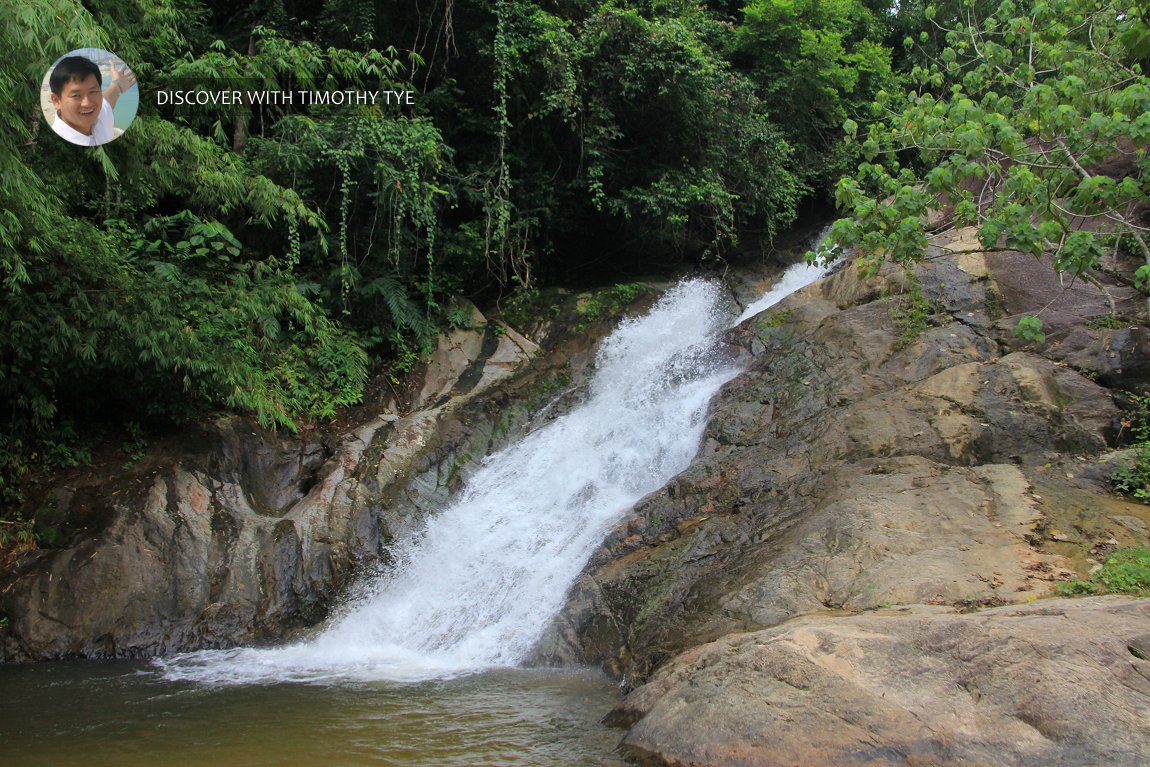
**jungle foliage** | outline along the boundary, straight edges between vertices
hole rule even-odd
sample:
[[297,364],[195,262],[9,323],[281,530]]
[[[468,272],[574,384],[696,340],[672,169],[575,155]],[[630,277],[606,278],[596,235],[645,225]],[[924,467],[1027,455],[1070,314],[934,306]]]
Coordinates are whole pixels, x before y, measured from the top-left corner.
[[[361,398],[371,370],[413,364],[459,294],[485,302],[547,284],[609,278],[728,255],[742,233],[771,236],[789,227],[804,199],[826,192],[829,166],[820,152],[848,158],[835,129],[892,78],[884,9],[841,0],[823,7],[786,0],[714,3],[660,0],[624,4],[608,0],[439,0],[411,5],[358,0],[225,2],[221,0],[0,0],[2,135],[0,139],[0,497],[15,503],[22,477],[87,460],[85,435],[107,423],[113,433],[194,420],[219,407],[251,413],[265,425],[292,430],[311,426]],[[113,50],[133,68],[142,89],[138,117],[120,139],[91,151],[57,141],[39,116],[39,83],[50,64],[66,51],[89,46]],[[414,106],[227,106],[178,110],[157,105],[155,93],[191,84],[271,90],[412,90]]]
[[[1057,268],[1087,280],[1108,248],[1146,254],[1143,219],[1150,96],[1143,70],[1150,47],[1144,12],[1130,0],[943,0],[936,4],[879,0],[639,0],[436,0],[415,4],[352,0],[40,0],[0,0],[0,95],[7,107],[0,116],[0,497],[14,503],[21,477],[86,459],[84,434],[102,422],[140,428],[193,420],[222,407],[245,412],[276,428],[307,429],[361,398],[372,371],[408,367],[426,349],[457,295],[488,303],[553,284],[622,281],[674,265],[719,260],[738,252],[740,238],[768,238],[787,229],[805,204],[834,196],[850,217],[834,229],[840,243],[861,245],[868,262],[919,259],[929,238],[921,216],[941,194],[949,194],[961,222],[977,223],[986,245],[1055,253]],[[51,137],[38,109],[39,82],[56,56],[85,45],[113,50],[132,66],[143,89],[139,116],[120,140],[90,151]],[[411,90],[415,105],[221,107],[178,110],[157,106],[155,93],[197,82],[236,83],[262,90]],[[1121,175],[1096,170],[1114,157],[1124,161]],[[1146,289],[1150,264],[1135,279]]]
[[[908,8],[907,13],[921,17],[931,27],[906,36],[902,46],[909,71],[907,89],[877,93],[873,122],[865,129],[848,120],[846,126],[866,160],[837,186],[836,199],[848,216],[833,227],[831,241],[861,248],[863,270],[874,270],[886,258],[909,264],[923,257],[930,239],[941,232],[928,230],[929,212],[944,203],[954,208],[953,226],[976,225],[984,247],[1010,249],[1042,258],[1051,256],[1055,271],[1099,285],[1095,275],[1105,255],[1127,253],[1143,263],[1131,274],[1133,285],[1150,296],[1150,252],[1146,211],[1150,200],[1150,80],[1143,69],[1150,55],[1150,28],[1145,4],[1131,1],[1053,0],[987,2],[968,0]],[[1025,316],[1015,332],[1030,340],[1043,340],[1041,318]]]

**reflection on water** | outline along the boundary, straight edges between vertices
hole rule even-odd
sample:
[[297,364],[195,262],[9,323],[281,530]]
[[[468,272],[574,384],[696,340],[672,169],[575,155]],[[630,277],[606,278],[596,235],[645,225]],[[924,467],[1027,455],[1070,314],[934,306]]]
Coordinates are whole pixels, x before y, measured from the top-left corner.
[[0,765],[7,767],[148,767],[288,765],[295,767],[332,767],[438,765],[584,767],[624,764],[612,751],[621,734],[596,721],[618,701],[611,681],[597,675],[524,670],[491,672],[455,679],[414,684],[376,683],[329,685],[274,684],[216,687],[162,680],[154,670],[142,664],[88,662],[0,667]]

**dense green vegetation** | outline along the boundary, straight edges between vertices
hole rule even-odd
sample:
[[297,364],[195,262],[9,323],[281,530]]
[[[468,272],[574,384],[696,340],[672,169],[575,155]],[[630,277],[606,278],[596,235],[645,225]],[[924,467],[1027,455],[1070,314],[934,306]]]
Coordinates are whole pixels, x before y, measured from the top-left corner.
[[1150,548],[1136,548],[1118,549],[1108,556],[1104,564],[1087,580],[1075,579],[1061,582],[1055,591],[1062,595],[1068,595],[1111,593],[1144,596],[1150,595]]
[[[835,229],[840,242],[861,245],[870,263],[920,258],[929,236],[921,215],[944,193],[956,207],[959,221],[978,223],[986,245],[1055,252],[1057,268],[1089,280],[1104,248],[1147,254],[1142,219],[1150,95],[1141,67],[1150,49],[1142,12],[1132,4],[1065,1],[894,3],[883,0],[758,0],[697,3],[684,0],[434,0],[416,5],[361,0],[225,2],[221,0],[0,0],[0,94],[5,102],[0,137],[0,504],[18,504],[20,483],[40,471],[87,461],[86,445],[101,428],[138,448],[146,430],[231,407],[281,429],[310,428],[361,397],[373,370],[401,370],[419,358],[458,295],[489,303],[552,284],[621,281],[634,274],[737,255],[739,242],[782,233],[809,204],[837,199],[851,217]],[[38,83],[55,57],[84,45],[112,49],[133,67],[143,88],[139,116],[122,138],[99,149],[80,149],[55,139],[39,116]],[[181,110],[157,106],[156,92],[209,81],[272,90],[412,90],[411,106],[224,106]],[[1122,174],[1093,170],[1115,156],[1124,160]],[[3,535],[27,529],[25,520],[8,520]],[[1135,277],[1145,290],[1150,266]]]
[[[949,205],[955,214],[945,219],[945,226],[978,225],[981,242],[987,249],[1006,248],[1041,258],[1050,255],[1056,271],[1101,286],[1095,275],[1105,254],[1127,252],[1144,263],[1130,274],[1132,284],[1150,296],[1150,255],[1146,211],[1149,202],[1150,82],[1143,69],[1150,55],[1150,32],[1146,4],[1128,1],[1038,0],[1027,2],[974,0],[907,9],[906,17],[919,14],[928,28],[908,32],[902,46],[907,57],[906,88],[877,94],[873,121],[867,129],[846,122],[847,132],[859,142],[865,161],[837,186],[837,201],[850,217],[837,222],[831,236],[836,243],[861,248],[864,269],[874,270],[886,258],[909,264],[923,257],[932,232],[927,230],[930,210]],[[1041,318],[1025,317],[1015,332],[1031,340],[1042,340]]]
[[[50,1],[33,4],[2,0],[0,87],[6,105],[0,151],[0,288],[4,293],[0,336],[0,497],[13,504],[21,480],[38,471],[85,462],[91,434],[100,429],[139,448],[140,434],[157,425],[189,421],[221,406],[251,413],[267,426],[307,428],[360,398],[372,369],[410,365],[426,347],[457,294],[486,302],[551,284],[609,279],[730,254],[741,235],[772,236],[791,225],[803,200],[825,195],[830,174],[823,152],[849,165],[838,127],[892,77],[882,9],[847,4],[721,3],[709,8],[682,0],[633,3],[442,0],[410,7],[364,0],[224,2],[220,0]],[[37,84],[55,57],[85,45],[113,50],[134,68],[142,88],[139,117],[119,140],[95,150],[77,149],[51,136],[39,115]],[[414,91],[415,105],[169,108],[157,104],[157,92],[213,84],[221,88]],[[796,102],[814,77],[819,90]]]

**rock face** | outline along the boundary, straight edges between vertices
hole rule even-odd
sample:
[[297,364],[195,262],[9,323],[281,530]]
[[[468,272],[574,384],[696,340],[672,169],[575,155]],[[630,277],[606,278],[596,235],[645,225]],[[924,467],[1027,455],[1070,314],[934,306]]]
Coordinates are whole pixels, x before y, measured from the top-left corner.
[[588,352],[561,347],[561,355],[528,367],[524,364],[539,352],[537,345],[473,312],[471,326],[443,336],[418,389],[417,408],[402,417],[392,404],[328,443],[267,432],[237,416],[210,423],[180,448],[113,477],[93,477],[57,489],[53,501],[74,515],[100,521],[97,528],[66,548],[39,551],[22,561],[0,586],[0,612],[9,618],[0,642],[5,660],[75,657],[140,657],[181,650],[273,641],[320,620],[352,580],[385,560],[387,542],[439,509],[467,475],[471,463],[499,445],[528,420],[532,392],[561,373],[565,380],[589,362]]
[[645,765],[756,765],[1143,765],[1150,750],[1150,653],[1150,601],[1111,597],[993,609],[975,614],[945,614],[942,608],[918,608],[899,614],[797,619],[777,628],[730,636],[682,654],[629,697],[611,716],[617,723],[633,724],[622,745],[624,753]]
[[[780,623],[795,616],[826,609],[864,610],[894,604],[1020,601],[1046,592],[1058,559],[1029,545],[1045,514],[1036,482],[1071,484],[1079,457],[1105,451],[1120,418],[1109,391],[1076,370],[1027,351],[1010,351],[987,312],[986,293],[993,287],[984,262],[970,255],[927,262],[919,270],[920,289],[899,283],[897,272],[864,284],[847,268],[740,327],[733,340],[744,349],[749,369],[724,389],[714,406],[703,451],[691,466],[664,490],[646,498],[597,553],[542,654],[590,659],[638,681],[674,654],[727,633]],[[899,322],[914,289],[930,308],[933,321],[914,336]],[[1136,504],[1119,504],[1136,514]]]
[[[961,230],[949,250],[925,261],[911,278],[894,269],[862,282],[850,266],[742,325],[731,337],[748,367],[715,400],[702,452],[670,485],[642,500],[595,554],[538,653],[540,661],[571,660],[599,663],[636,688],[613,719],[633,727],[624,741],[632,758],[651,765],[1147,763],[1147,667],[1138,647],[1146,630],[1147,602],[1070,602],[1061,599],[960,617],[955,611],[1027,602],[1050,594],[1054,577],[1084,576],[1095,557],[1116,546],[1147,545],[1147,507],[1115,499],[1104,487],[1107,459],[1121,420],[1109,384],[1146,386],[1133,375],[1147,364],[1138,331],[1091,330],[1085,320],[1107,311],[1101,295],[1044,293],[1007,257],[989,258],[964,245],[974,234]],[[1009,333],[1012,318],[1035,307],[1062,300],[1048,324],[1047,345],[1027,348]],[[1116,299],[1135,313],[1130,296],[1115,286]]]

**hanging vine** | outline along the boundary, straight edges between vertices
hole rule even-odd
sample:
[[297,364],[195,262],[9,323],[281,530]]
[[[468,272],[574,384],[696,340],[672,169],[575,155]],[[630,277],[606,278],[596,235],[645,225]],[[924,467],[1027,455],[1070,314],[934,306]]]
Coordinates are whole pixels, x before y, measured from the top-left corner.
[[338,246],[340,259],[340,291],[342,311],[344,315],[350,314],[349,301],[352,290],[352,273],[349,262],[348,237],[348,228],[350,204],[349,196],[352,184],[350,173],[349,153],[345,150],[340,150],[333,153],[339,174],[340,189]]
[[495,276],[502,287],[515,282],[519,287],[528,288],[532,283],[527,245],[527,232],[525,227],[518,233],[513,232],[511,194],[512,184],[507,152],[510,129],[508,84],[511,76],[511,65],[516,56],[516,49],[509,39],[507,24],[511,3],[507,0],[501,0],[496,7],[496,29],[494,39],[494,79],[497,149],[495,178],[485,185],[486,202],[485,249],[489,273]]

